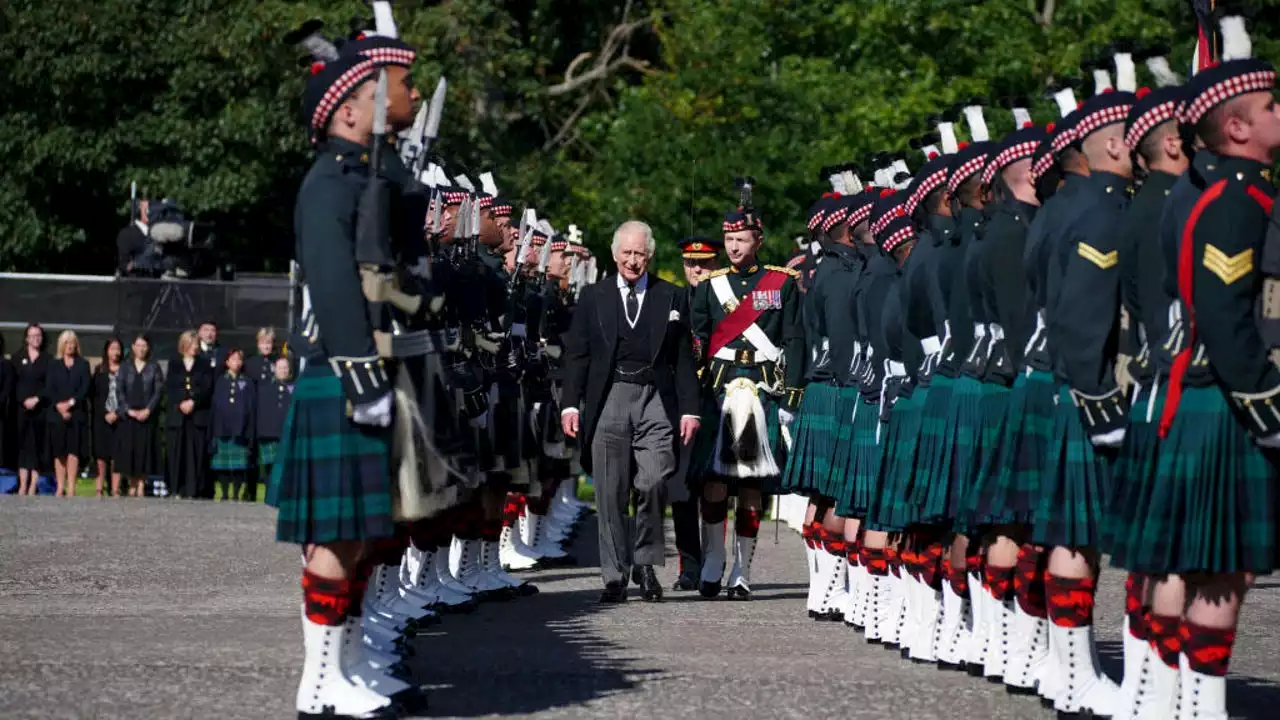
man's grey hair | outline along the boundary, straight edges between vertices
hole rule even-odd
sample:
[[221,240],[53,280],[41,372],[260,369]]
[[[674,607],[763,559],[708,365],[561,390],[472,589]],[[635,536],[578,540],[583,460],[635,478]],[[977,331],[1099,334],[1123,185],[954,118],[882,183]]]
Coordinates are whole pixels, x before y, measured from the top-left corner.
[[656,252],[656,243],[652,229],[647,223],[637,220],[630,220],[621,224],[614,232],[611,245],[611,254],[616,255],[623,235],[640,234],[645,238],[646,255],[651,258]]

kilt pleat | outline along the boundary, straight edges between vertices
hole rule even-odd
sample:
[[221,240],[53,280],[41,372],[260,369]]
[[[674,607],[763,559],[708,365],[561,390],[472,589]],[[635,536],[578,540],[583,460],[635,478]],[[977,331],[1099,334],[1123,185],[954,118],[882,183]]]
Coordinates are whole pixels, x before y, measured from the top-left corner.
[[1055,386],[1051,373],[1033,370],[1030,374],[1019,373],[1010,391],[995,441],[983,455],[981,489],[971,493],[970,521],[979,524],[1030,524],[1033,518],[1042,473],[1047,457],[1048,438],[1053,424]]
[[910,396],[898,398],[891,411],[889,421],[882,431],[881,442],[884,446],[874,507],[868,514],[868,529],[893,532],[903,530],[918,520],[920,510],[911,503],[911,486],[916,449],[918,445],[923,408],[928,398],[924,388],[916,388]]
[[931,376],[929,390],[922,413],[921,425],[915,469],[922,485],[930,489],[942,479],[948,471],[951,451],[948,420],[956,379],[945,375],[936,373]]
[[1185,388],[1170,433],[1160,446],[1146,512],[1137,514],[1138,524],[1124,558],[1127,568],[1142,573],[1195,573],[1271,572],[1278,565],[1275,509],[1277,476],[1275,464],[1253,441],[1235,416],[1219,388]]
[[977,436],[978,441],[974,460],[975,472],[972,481],[960,501],[959,507],[955,515],[957,532],[973,532],[983,526],[1006,522],[1008,515],[1005,509],[991,506],[989,497],[998,479],[998,473],[990,461],[997,455],[1009,421],[1009,405],[1012,393],[1011,389],[996,383],[983,383],[983,394],[980,406],[981,419]]
[[308,365],[299,378],[280,439],[268,490],[268,503],[278,509],[277,540],[300,544],[377,539],[394,535],[390,465],[391,429],[358,425],[349,418],[341,382],[325,364]]
[[1111,496],[1111,460],[1096,452],[1066,386],[1061,386],[1058,391],[1053,427],[1049,439],[1049,451],[1032,528],[1032,540],[1038,544],[1078,548],[1097,547],[1100,541],[1106,506]]
[[[877,442],[876,431],[880,425],[878,404],[863,401],[859,393],[854,392],[855,401],[858,405],[849,439],[846,456],[837,455],[837,472],[841,472],[849,481],[848,488],[836,496],[836,513],[842,517],[866,518],[876,500],[885,443]],[[838,469],[843,461],[843,470]]]
[[1131,552],[1142,549],[1142,529],[1149,513],[1149,506],[1156,484],[1160,442],[1158,435],[1159,421],[1163,408],[1166,387],[1161,385],[1155,398],[1148,392],[1140,392],[1130,407],[1130,420],[1113,475],[1113,494],[1108,508],[1100,550],[1111,555],[1112,566],[1128,568]]
[[811,383],[806,388],[793,430],[793,445],[781,481],[781,488],[787,492],[801,494],[814,494],[830,497],[830,481],[838,429],[840,404],[839,388],[832,383]]

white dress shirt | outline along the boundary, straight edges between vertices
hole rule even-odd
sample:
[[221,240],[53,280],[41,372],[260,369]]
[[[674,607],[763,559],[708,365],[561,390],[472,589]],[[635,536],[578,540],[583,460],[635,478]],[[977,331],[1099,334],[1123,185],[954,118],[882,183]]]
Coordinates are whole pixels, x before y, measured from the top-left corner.
[[[644,299],[647,289],[647,284],[648,276],[646,271],[635,284],[636,295],[638,304],[635,319],[627,318],[629,324],[633,329],[638,321],[640,311],[643,306]],[[620,273],[616,275],[616,281],[623,304],[624,314],[624,318],[626,315],[626,301],[629,291],[629,286]]]

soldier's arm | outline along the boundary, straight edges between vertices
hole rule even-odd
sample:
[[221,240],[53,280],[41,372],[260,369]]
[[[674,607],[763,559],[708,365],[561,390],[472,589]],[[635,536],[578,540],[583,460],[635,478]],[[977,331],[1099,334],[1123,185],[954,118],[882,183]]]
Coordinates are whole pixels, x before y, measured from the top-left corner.
[[1258,266],[1258,256],[1266,230],[1268,219],[1252,200],[1235,195],[1211,202],[1187,228],[1193,242],[1193,299],[1196,334],[1204,344],[1215,376],[1230,392],[1232,399],[1256,436],[1267,437],[1280,432],[1280,373],[1268,356],[1268,349],[1257,328],[1253,307],[1265,280]]
[[783,306],[782,313],[782,326],[783,354],[786,364],[784,380],[785,385],[783,401],[787,408],[793,410],[799,407],[804,383],[804,360],[806,352],[804,330],[799,316],[801,300],[796,281],[792,278],[784,282],[782,293]]
[[1088,432],[1095,436],[1123,431],[1127,420],[1127,404],[1113,374],[1118,322],[1120,257],[1116,233],[1107,229],[1114,213],[1109,213],[1077,231],[1068,239],[1056,320],[1061,333],[1058,347],[1072,392],[1079,407]]
[[305,187],[300,203],[305,207],[297,214],[297,229],[299,240],[299,260],[310,291],[310,299],[323,346],[335,373],[341,380],[346,397],[354,406],[376,401],[390,391],[390,385],[377,353],[354,252],[355,217],[358,194],[340,180],[322,177]]

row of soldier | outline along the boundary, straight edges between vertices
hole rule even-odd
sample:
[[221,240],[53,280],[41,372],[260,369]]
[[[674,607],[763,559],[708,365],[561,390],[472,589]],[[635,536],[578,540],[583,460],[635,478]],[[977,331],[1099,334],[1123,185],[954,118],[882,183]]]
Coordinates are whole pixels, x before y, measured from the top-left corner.
[[565,550],[586,507],[576,497],[558,405],[559,341],[578,291],[595,278],[595,263],[575,229],[563,236],[531,209],[518,214],[486,172],[477,187],[463,172],[449,176],[430,148],[439,127],[445,83],[415,116],[419,96],[411,81],[416,51],[398,38],[388,2],[374,2],[374,23],[346,39],[328,40],[315,20],[289,35],[310,53],[302,116],[317,155],[299,192],[294,219],[303,292],[299,336],[291,343],[302,363],[269,486],[268,503],[278,509],[277,540],[302,546],[304,663],[295,702],[300,717],[392,717],[422,710],[426,699],[405,661],[412,636],[442,613],[469,612],[481,601],[515,599],[538,591],[509,572],[574,562]]
[[[962,108],[970,140],[962,144],[946,114],[913,177],[901,165],[878,170],[876,186],[864,188],[849,167],[833,169],[834,189],[809,212],[814,241],[804,304],[808,357],[805,389],[783,487],[811,498],[802,524],[810,568],[809,616],[843,622],[912,659],[1002,682],[1011,694],[1037,694],[1062,717],[1227,718],[1225,680],[1241,604],[1252,577],[1276,566],[1274,447],[1280,444],[1280,373],[1267,352],[1275,347],[1275,239],[1267,233],[1274,196],[1269,170],[1280,148],[1280,115],[1272,95],[1276,71],[1251,56],[1242,18],[1227,17],[1206,38],[1222,43],[1216,55],[1202,41],[1195,74],[1184,83],[1162,58],[1115,53],[1115,85],[1106,69],[1093,70],[1097,94],[1078,104],[1070,87],[1054,94],[1062,118],[1046,127],[1033,125],[1026,109],[1013,109],[1014,131],[991,140],[980,104]],[[1102,553],[1127,575],[1123,681],[1117,685],[1098,666],[1092,612]],[[1159,87],[1136,87],[1142,59]]]

